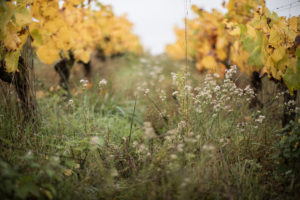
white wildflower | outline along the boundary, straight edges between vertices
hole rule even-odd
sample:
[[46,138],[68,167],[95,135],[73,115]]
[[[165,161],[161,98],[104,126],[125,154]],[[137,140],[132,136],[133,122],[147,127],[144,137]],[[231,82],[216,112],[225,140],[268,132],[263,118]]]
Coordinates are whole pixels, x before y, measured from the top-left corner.
[[150,90],[147,88],[146,90],[145,88],[144,94],[145,96],[149,94]]
[[177,78],[177,74],[173,72],[171,72],[171,76],[172,76],[173,83],[175,83]]
[[119,174],[117,170],[115,169],[114,168],[111,172],[111,176],[113,177],[117,177]]
[[217,73],[215,73],[213,74],[215,78],[219,78],[221,76]]
[[183,152],[184,144],[181,143],[177,145],[177,151],[179,152]]
[[143,127],[144,131],[144,135],[145,139],[150,139],[154,137],[155,137],[155,132],[152,126],[151,122],[144,122],[144,126]]
[[192,87],[188,85],[186,85],[185,87],[184,85],[184,90],[185,90],[189,92],[192,90]]
[[214,146],[210,144],[206,144],[204,145],[203,145],[202,149],[205,151],[214,151],[215,150],[215,146]]
[[74,102],[71,98],[68,102],[68,105],[72,107],[73,105],[74,107]]
[[134,148],[138,146],[138,142],[137,141],[133,141],[133,146]]
[[174,91],[172,94],[172,96],[176,96],[179,92],[178,91]]
[[99,137],[97,136],[93,136],[95,137],[91,137],[90,141],[90,145],[95,146],[99,145]]
[[178,129],[182,129],[186,127],[186,122],[182,120],[182,122],[181,120],[178,124]]
[[103,80],[99,81],[99,87],[102,88],[102,87],[107,85],[107,80],[105,79],[101,79]]
[[147,60],[145,58],[141,58],[140,61],[142,63],[147,63]]
[[217,86],[214,88],[214,92],[216,92],[220,90],[220,86]]
[[259,115],[259,116],[255,121],[255,122],[262,123],[265,118],[265,116],[263,115]]
[[81,83],[83,87],[87,87],[88,83],[88,80],[82,79],[81,78],[80,83]]

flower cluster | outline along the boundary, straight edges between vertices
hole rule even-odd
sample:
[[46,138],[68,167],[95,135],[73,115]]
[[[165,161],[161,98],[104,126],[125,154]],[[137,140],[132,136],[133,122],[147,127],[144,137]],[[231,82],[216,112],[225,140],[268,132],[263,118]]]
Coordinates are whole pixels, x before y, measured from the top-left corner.
[[81,79],[80,82],[85,89],[88,85],[89,81],[85,79]]
[[106,86],[107,84],[107,80],[105,79],[101,79],[103,80],[99,81],[99,87],[102,88]]

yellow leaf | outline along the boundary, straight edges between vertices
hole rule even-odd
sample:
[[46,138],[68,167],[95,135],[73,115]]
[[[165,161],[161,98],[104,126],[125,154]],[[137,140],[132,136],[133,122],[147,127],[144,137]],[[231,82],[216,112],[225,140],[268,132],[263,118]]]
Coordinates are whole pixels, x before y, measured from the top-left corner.
[[20,51],[11,51],[13,52],[8,52],[5,56],[6,71],[10,73],[13,72],[17,71],[18,69],[18,64],[20,53]]
[[16,24],[17,22],[18,26],[24,26],[32,22],[32,18],[30,13],[28,9],[24,6],[23,5],[18,7],[17,8],[15,14]]
[[72,5],[72,6],[76,6],[82,3],[84,1],[82,0],[66,0],[66,3]]
[[219,49],[222,49],[226,47],[228,43],[228,39],[227,41],[226,37],[218,37],[216,46],[218,50]]
[[289,28],[295,32],[297,32],[297,28],[298,24],[297,26],[298,23],[297,22],[298,20],[296,16],[292,17],[288,19]]
[[72,174],[72,170],[68,169],[67,168],[64,172],[64,175],[67,176],[71,176]]
[[84,63],[88,63],[88,62],[90,59],[90,51],[86,50],[76,50],[75,49],[74,54],[76,60],[80,60],[84,62]]
[[51,21],[47,21],[44,25],[44,27],[48,32],[52,33],[56,33],[60,27],[56,22],[56,20],[49,20]]
[[22,46],[23,48],[23,46],[27,40],[28,36],[28,32],[26,30],[23,34],[19,35],[20,41],[21,41],[19,46],[19,50]]
[[206,69],[210,69],[215,70],[217,66],[217,64],[215,58],[212,56],[206,56],[202,59],[201,63]]
[[52,193],[48,190],[44,190],[45,195],[49,198],[48,199],[52,200],[53,198]]
[[247,25],[247,34],[249,34],[252,39],[256,40],[257,36],[256,31],[253,27],[248,24]]
[[274,62],[276,63],[280,61],[285,55],[286,54],[285,49],[284,47],[281,47],[277,48],[274,50],[272,55],[271,56]]
[[227,56],[226,51],[223,49],[217,49],[217,55],[220,60],[225,60]]
[[282,37],[280,35],[278,31],[273,28],[270,31],[269,44],[274,47],[275,47],[275,48],[280,46],[282,41]]
[[30,8],[30,12],[32,16],[33,17],[37,19],[40,19],[40,7],[37,3],[33,3]]
[[285,45],[288,47],[290,47],[294,45],[295,38],[297,37],[297,32],[291,30],[291,31],[288,30],[286,34],[288,36],[286,37],[287,39],[286,43],[289,43]]
[[57,49],[53,43],[48,43],[46,44],[41,46],[36,50],[37,55],[42,62],[46,64],[51,64],[60,59],[59,53],[59,49]]
[[45,7],[44,7],[42,11],[43,11],[43,15],[46,17],[54,18],[54,19],[58,17],[57,15],[59,14],[59,6],[57,1],[53,1],[53,2],[50,6],[49,4]]
[[4,41],[4,46],[9,50],[17,50],[20,46],[22,41],[21,40],[18,36],[18,28],[11,22],[7,24],[6,29],[6,33]]
[[265,70],[268,74],[269,75],[273,74],[272,73],[272,71],[275,67],[274,62],[271,57],[267,57],[266,62],[265,60],[264,68]]
[[233,36],[240,36],[241,32],[241,31],[240,27],[236,26],[232,27],[232,30],[229,31],[229,34]]
[[65,51],[67,51],[73,46],[71,45],[75,45],[73,41],[74,35],[71,30],[66,27],[61,27],[63,28],[60,28],[55,37],[55,40],[57,47]]

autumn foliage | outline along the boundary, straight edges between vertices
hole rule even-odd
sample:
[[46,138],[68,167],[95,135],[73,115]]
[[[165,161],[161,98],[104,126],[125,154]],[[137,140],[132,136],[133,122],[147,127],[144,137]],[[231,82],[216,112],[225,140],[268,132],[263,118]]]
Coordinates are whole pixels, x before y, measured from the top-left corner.
[[[217,73],[223,77],[225,69],[232,65],[236,65],[243,71],[249,74],[255,71],[260,73],[261,77],[265,73],[271,78],[282,80],[291,92],[300,88],[300,51],[299,46],[296,41],[297,35],[300,36],[300,16],[288,18],[284,17],[279,17],[275,12],[271,12],[265,5],[263,0],[258,1],[252,0],[242,1],[234,0],[230,0],[226,6],[228,10],[225,15],[215,10],[208,12],[193,6],[192,9],[197,16],[196,18],[187,21],[188,37],[187,42],[187,46],[188,59],[195,60],[197,69],[200,71],[206,70],[211,73]],[[174,58],[179,59],[185,58],[185,44],[184,29],[176,29],[177,40],[174,44],[168,45],[166,49],[167,54]]]
[[139,55],[143,51],[138,37],[132,33],[132,24],[127,20],[126,16],[116,16],[113,12],[110,6],[106,6],[95,2],[94,6],[90,5],[93,1],[86,2],[82,0],[67,0],[63,1],[55,0],[27,0],[17,1],[13,1],[6,1],[0,9],[1,18],[0,23],[1,56],[5,60],[7,72],[14,72],[18,70],[18,61],[22,47],[29,34],[33,39],[32,44],[39,59],[44,63],[51,64],[63,58],[68,58],[71,51],[77,61],[82,61],[86,63],[90,60],[91,53],[100,48],[107,56],[118,53],[123,53],[128,51]]

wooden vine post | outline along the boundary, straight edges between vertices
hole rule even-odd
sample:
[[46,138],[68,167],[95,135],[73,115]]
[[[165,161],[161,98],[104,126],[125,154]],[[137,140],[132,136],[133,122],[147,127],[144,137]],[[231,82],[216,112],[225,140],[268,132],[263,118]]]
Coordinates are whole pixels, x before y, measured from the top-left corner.
[[34,85],[34,77],[33,50],[31,46],[31,39],[29,36],[22,49],[21,54],[19,58],[18,65],[18,72],[9,73],[5,71],[6,66],[4,60],[1,61],[0,74],[0,79],[3,81],[14,85],[16,91],[19,99],[20,100],[25,122],[34,121],[36,113],[36,101]]
[[[31,46],[31,40],[30,36],[29,36],[24,46],[23,47],[21,55],[19,62],[19,70],[18,77],[15,84],[15,87],[17,91],[18,95],[21,100],[24,113],[25,119],[34,119],[34,118],[36,114],[36,106],[35,85],[34,65],[33,58],[33,49]],[[24,61],[22,62],[24,63],[20,63],[20,60]]]

